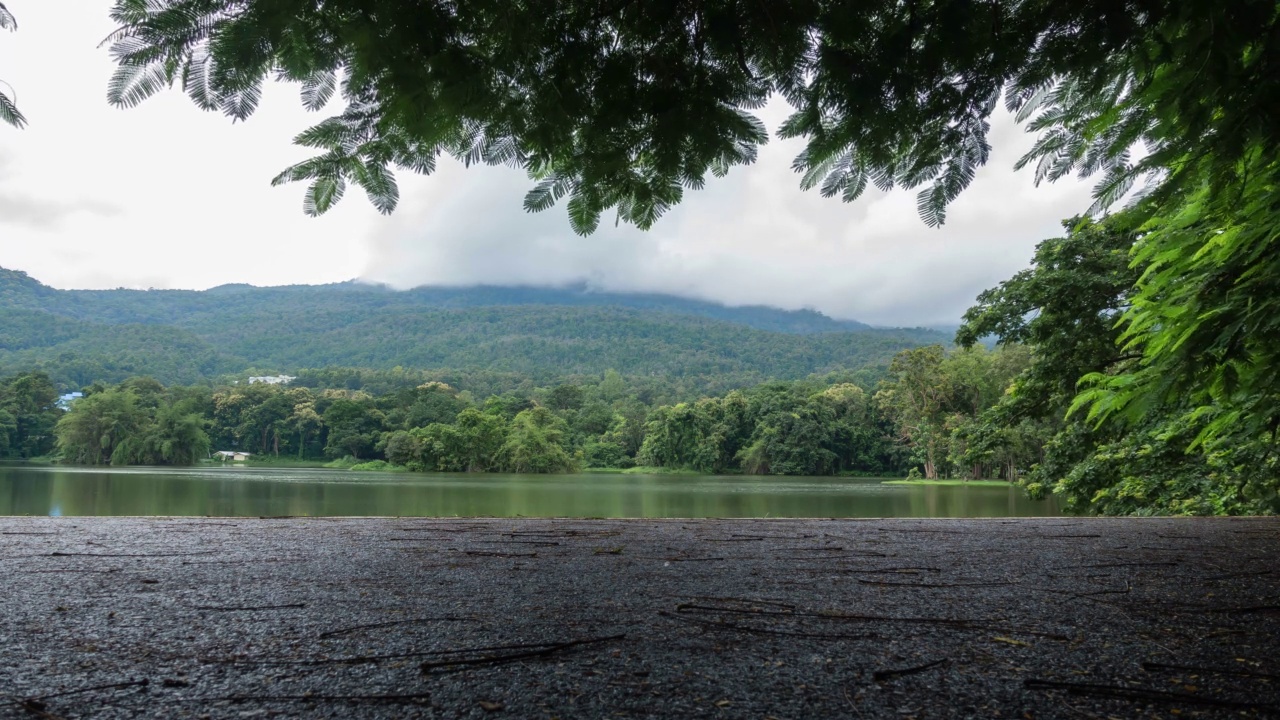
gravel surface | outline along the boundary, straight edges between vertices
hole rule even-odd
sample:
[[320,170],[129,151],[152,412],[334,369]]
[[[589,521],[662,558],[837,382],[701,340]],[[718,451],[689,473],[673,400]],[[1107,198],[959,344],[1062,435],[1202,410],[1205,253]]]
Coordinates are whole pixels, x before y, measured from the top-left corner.
[[991,718],[1280,717],[1280,519],[733,520],[0,518],[0,718],[508,717],[513,718]]

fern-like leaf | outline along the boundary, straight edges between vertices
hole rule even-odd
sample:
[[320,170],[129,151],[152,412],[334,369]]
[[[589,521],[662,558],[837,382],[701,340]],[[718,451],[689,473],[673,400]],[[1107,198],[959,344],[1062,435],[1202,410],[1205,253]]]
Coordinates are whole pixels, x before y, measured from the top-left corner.
[[599,225],[600,210],[592,207],[587,201],[582,194],[575,194],[570,200],[567,207],[570,226],[575,233],[581,236],[591,235]]
[[337,77],[334,71],[320,71],[304,80],[301,87],[301,97],[304,107],[311,111],[317,111],[323,108],[330,100],[337,88]]
[[398,186],[393,175],[382,163],[374,161],[366,161],[356,176],[357,182],[365,191],[371,203],[384,215],[391,214],[396,208],[399,198]]
[[339,175],[334,174],[316,178],[307,189],[304,198],[304,213],[309,216],[316,217],[325,213],[337,202],[342,198],[346,188],[346,180]]
[[173,79],[171,71],[161,62],[144,64],[132,63],[123,63],[117,67],[108,84],[108,102],[118,107],[131,108],[170,85]]
[[4,92],[0,91],[0,121],[20,129],[25,126],[27,121],[10,98]]
[[261,99],[262,93],[261,81],[256,81],[241,89],[222,95],[219,99],[219,104],[224,114],[231,118],[233,122],[246,120],[256,109]]

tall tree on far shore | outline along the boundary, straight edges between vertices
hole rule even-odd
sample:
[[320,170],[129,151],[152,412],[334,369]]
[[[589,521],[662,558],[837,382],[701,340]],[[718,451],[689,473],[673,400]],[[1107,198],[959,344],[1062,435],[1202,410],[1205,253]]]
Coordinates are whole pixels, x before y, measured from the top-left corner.
[[140,404],[138,396],[131,389],[105,388],[77,400],[57,424],[55,430],[58,440],[58,447],[65,461],[75,464],[95,465],[114,464],[127,464],[133,460],[132,448],[137,447],[141,436],[149,421],[147,409]]
[[911,448],[913,458],[923,466],[925,478],[932,479],[939,477],[939,467],[944,459],[945,414],[951,393],[951,386],[943,370],[945,351],[941,345],[934,345],[901,352],[893,361],[890,367],[891,378],[875,396],[880,408],[893,419],[899,442]]

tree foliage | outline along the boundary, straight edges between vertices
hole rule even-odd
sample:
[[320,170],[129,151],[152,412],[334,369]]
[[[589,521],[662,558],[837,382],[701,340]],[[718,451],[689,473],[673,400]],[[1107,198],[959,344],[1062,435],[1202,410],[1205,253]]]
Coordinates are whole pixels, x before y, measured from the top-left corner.
[[58,394],[49,377],[42,373],[26,373],[0,380],[0,458],[28,459],[49,454],[53,450],[55,441],[53,428],[61,413],[57,405]]
[[[255,110],[265,80],[275,75],[300,84],[304,106],[318,110],[338,96],[345,108],[295,138],[322,153],[282,172],[278,181],[309,181],[304,208],[313,215],[326,211],[352,183],[364,188],[380,211],[389,212],[399,198],[390,167],[430,173],[444,152],[471,163],[506,164],[523,168],[535,183],[524,206],[539,211],[565,199],[574,230],[593,232],[605,210],[614,209],[619,219],[646,228],[708,177],[753,161],[768,132],[752,113],[777,93],[794,109],[778,132],[807,142],[794,164],[804,186],[852,201],[869,186],[919,188],[919,215],[933,226],[989,157],[989,118],[1002,99],[1039,138],[1021,164],[1036,164],[1037,179],[1056,179],[1072,172],[1101,176],[1096,192],[1099,208],[1113,203],[1141,177],[1164,179],[1165,196],[1194,188],[1205,170],[1224,188],[1249,151],[1275,158],[1275,128],[1268,109],[1276,104],[1275,3],[1268,0],[1222,3],[1200,0],[970,2],[963,0],[849,3],[826,0],[768,3],[571,0],[550,5],[479,0],[467,3],[346,0],[243,3],[226,0],[116,0],[111,51],[120,66],[108,91],[111,102],[129,107],[168,85],[179,84],[197,105],[242,120]],[[1144,141],[1151,152],[1134,161],[1132,147]]]
[[[437,380],[375,394],[358,389],[256,383],[221,386],[165,386],[151,378],[137,376],[117,385],[93,383],[66,413],[54,406],[52,384],[39,374],[0,381],[0,439],[27,437],[30,448],[41,448],[39,436],[15,434],[11,416],[32,428],[24,412],[44,413],[44,427],[54,427],[64,463],[189,465],[220,449],[248,452],[255,463],[284,459],[333,460],[343,468],[365,461],[425,472],[561,473],[586,468],[630,468],[636,465],[707,472],[788,475],[900,475],[917,462],[895,440],[902,432],[874,396],[852,381],[875,383],[876,372],[849,373],[790,382],[775,381],[712,396],[667,403],[649,389],[649,378],[630,378],[611,371],[592,377],[563,378],[540,386],[530,384],[482,399]],[[995,393],[972,395],[974,386],[999,386],[1021,351],[1017,348],[995,352],[954,353],[943,361],[953,390],[947,400],[954,416],[964,415],[969,402],[987,403]],[[952,462],[943,447],[938,472],[944,475],[984,477],[1000,472],[1000,465]],[[889,379],[884,387],[901,387],[901,380]]]
[[[1032,267],[980,296],[978,304],[968,312],[957,339],[967,345],[990,333],[1004,342],[1026,343],[1032,350],[1032,362],[1016,380],[1010,393],[984,415],[985,443],[1000,445],[1004,437],[1031,429],[1045,437],[1044,450],[1025,479],[1033,493],[1058,492],[1070,508],[1112,514],[1143,513],[1220,514],[1280,510],[1277,494],[1277,457],[1273,434],[1253,423],[1269,404],[1257,387],[1238,386],[1235,394],[1216,399],[1177,377],[1176,362],[1163,365],[1164,378],[1154,378],[1150,343],[1159,341],[1157,332],[1143,337],[1133,332],[1132,317],[1151,281],[1142,255],[1157,238],[1138,213],[1124,213],[1099,223],[1077,219],[1066,222],[1067,236],[1044,241],[1038,246]],[[1156,383],[1185,390],[1140,402],[1135,398],[1142,383]],[[1183,302],[1189,315],[1196,315],[1197,293],[1208,292],[1184,276]],[[1200,373],[1214,375],[1214,356],[1194,362]],[[1263,336],[1246,339],[1263,353],[1270,345]],[[1219,420],[1235,411],[1239,423],[1223,429]],[[1163,330],[1179,327],[1177,314]],[[1098,402],[1091,414],[1083,409]]]
[[[15,127],[20,128],[26,124],[26,119],[16,106],[15,99],[4,91],[0,89],[0,121]],[[16,19],[3,3],[0,3],[0,30],[16,30],[17,26]],[[1,80],[0,84],[6,84]]]
[[146,409],[140,406],[138,395],[130,390],[111,388],[91,393],[76,402],[71,410],[59,420],[56,429],[59,450],[67,461],[78,464],[94,465],[113,464],[128,464],[134,449],[141,441],[141,434],[147,419]]

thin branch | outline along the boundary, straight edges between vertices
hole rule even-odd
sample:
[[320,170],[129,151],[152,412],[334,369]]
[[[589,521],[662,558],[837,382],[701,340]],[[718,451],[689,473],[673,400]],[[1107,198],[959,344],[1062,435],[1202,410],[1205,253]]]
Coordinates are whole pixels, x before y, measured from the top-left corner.
[[659,615],[671,619],[703,626],[730,630],[747,633],[836,640],[853,639],[857,640],[879,638],[877,634],[810,633],[754,627],[722,621],[710,620],[694,617],[687,617],[665,611],[658,611]]
[[420,668],[424,674],[433,670],[457,666],[467,666],[504,663],[524,659],[547,656],[573,648],[589,645],[624,639],[627,635],[623,633],[610,636],[574,640],[555,644],[551,644],[543,649],[512,653],[490,655],[474,658],[467,658],[451,660],[429,661],[421,664]]
[[1142,662],[1142,668],[1150,672],[1166,670],[1170,671],[1189,672],[1201,674],[1211,674],[1272,680],[1280,680],[1280,675],[1225,668],[1221,669],[1152,662]]
[[1100,697],[1124,700],[1178,704],[1196,705],[1243,710],[1273,712],[1280,711],[1280,706],[1256,703],[1246,703],[1200,696],[1188,693],[1163,691],[1141,688],[1132,688],[1123,686],[1053,681],[1032,678],[1024,680],[1024,688],[1031,690],[1062,690],[1070,694],[1093,697]]
[[901,676],[909,675],[923,672],[948,662],[950,658],[943,658],[938,660],[912,667],[877,671],[873,672],[873,680],[879,681]]
[[428,617],[359,625],[344,628],[325,632],[318,635],[321,639],[363,630],[383,628],[411,624],[430,622],[483,622],[477,618],[445,616],[443,617]]
[[253,611],[266,610],[289,609],[300,609],[306,607],[306,603],[292,603],[290,604],[255,606],[196,606],[192,609],[207,611]]

